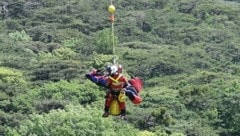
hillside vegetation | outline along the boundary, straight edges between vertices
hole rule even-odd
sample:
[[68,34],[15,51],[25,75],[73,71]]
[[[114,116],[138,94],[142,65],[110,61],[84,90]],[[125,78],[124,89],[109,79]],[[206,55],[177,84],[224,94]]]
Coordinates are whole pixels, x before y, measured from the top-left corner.
[[140,94],[143,99],[142,104],[135,106],[127,99],[127,121],[123,121],[116,117],[102,118],[104,103],[105,89],[97,86],[85,78],[85,74],[93,68],[104,69],[113,59],[112,49],[111,24],[108,20],[109,13],[106,8],[110,5],[110,1],[102,0],[5,0],[0,3],[1,8],[0,23],[0,135],[15,136],[26,136],[30,135],[43,136],[151,136],[240,136],[240,130],[240,34],[240,0],[234,0],[113,0],[116,8],[114,28],[116,45],[117,63],[124,65],[124,72],[128,77],[133,76],[141,77],[144,81],[144,89]]

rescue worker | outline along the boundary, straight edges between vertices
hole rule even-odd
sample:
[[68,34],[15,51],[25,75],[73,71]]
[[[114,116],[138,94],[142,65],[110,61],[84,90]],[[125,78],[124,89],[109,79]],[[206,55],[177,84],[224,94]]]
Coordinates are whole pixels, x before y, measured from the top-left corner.
[[[114,65],[110,67],[110,75],[107,77],[106,86],[110,87],[109,88],[109,90],[105,98],[105,105],[103,117],[108,117],[109,113],[109,111],[110,105],[113,99],[118,99],[119,94],[124,92],[125,94],[124,88],[128,86],[129,84],[127,78],[122,75],[118,68],[118,66]],[[125,101],[121,102],[119,102],[119,106],[121,111],[120,114],[122,119],[125,119],[126,112]]]

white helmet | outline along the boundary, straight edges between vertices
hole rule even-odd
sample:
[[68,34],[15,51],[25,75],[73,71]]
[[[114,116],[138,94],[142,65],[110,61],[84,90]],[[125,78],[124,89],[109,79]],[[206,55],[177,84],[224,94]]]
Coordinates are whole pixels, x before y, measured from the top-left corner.
[[116,74],[118,71],[118,67],[114,65],[112,66],[111,66],[110,70],[111,68],[111,74]]

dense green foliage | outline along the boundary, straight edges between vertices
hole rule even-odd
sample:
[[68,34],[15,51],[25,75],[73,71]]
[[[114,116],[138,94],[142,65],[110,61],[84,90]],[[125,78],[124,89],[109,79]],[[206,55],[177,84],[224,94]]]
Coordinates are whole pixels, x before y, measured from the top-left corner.
[[113,2],[116,7],[114,30],[117,53],[117,62],[124,66],[124,73],[128,76],[140,76],[144,81],[144,89],[140,94],[143,99],[142,103],[136,107],[128,99],[127,104],[127,121],[123,121],[116,117],[110,117],[106,119],[101,117],[104,101],[104,88],[99,87],[87,80],[84,75],[93,68],[103,68],[113,60],[112,47],[111,25],[108,20],[109,15],[107,8],[111,1],[101,0],[5,0],[0,5],[0,95],[0,135],[19,136],[31,135],[72,136],[182,136],[240,136],[240,51],[240,0],[234,0],[117,0]]

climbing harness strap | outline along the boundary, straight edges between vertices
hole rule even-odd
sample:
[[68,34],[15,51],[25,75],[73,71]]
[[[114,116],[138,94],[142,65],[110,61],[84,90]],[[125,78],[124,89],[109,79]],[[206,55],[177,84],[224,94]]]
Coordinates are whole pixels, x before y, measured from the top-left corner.
[[119,75],[115,80],[113,77],[109,76],[110,79],[116,83],[118,83],[120,78],[123,76],[120,74]]

